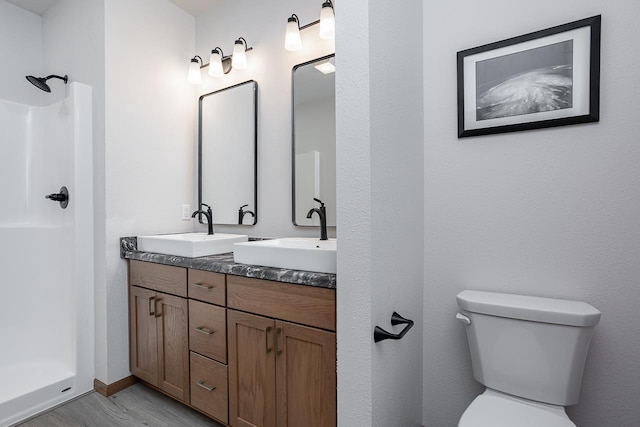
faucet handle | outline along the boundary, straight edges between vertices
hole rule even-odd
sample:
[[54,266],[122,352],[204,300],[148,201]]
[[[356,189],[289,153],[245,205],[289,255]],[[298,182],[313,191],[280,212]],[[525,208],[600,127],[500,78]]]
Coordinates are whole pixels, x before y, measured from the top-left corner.
[[313,200],[321,204],[321,207],[324,207],[324,203],[319,199],[314,197]]
[[211,210],[211,207],[207,204],[202,202],[200,203],[201,207],[203,206],[210,210]]

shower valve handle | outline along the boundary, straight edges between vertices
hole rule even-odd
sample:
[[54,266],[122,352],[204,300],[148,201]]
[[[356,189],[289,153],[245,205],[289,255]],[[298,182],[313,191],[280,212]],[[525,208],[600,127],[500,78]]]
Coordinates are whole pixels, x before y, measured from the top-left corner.
[[50,200],[59,202],[62,209],[64,209],[68,206],[69,198],[69,194],[68,190],[65,186],[61,187],[61,188],[59,193],[53,193],[45,196],[45,198]]

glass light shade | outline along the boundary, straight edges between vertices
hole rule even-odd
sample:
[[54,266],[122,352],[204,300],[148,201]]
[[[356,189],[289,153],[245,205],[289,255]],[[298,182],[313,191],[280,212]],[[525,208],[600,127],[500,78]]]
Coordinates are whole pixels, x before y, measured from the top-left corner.
[[246,49],[243,43],[239,42],[241,43],[235,42],[232,57],[232,67],[237,69],[242,70],[247,68],[247,64]]
[[320,16],[319,33],[319,37],[323,39],[333,39],[335,36],[335,20],[334,11],[332,7],[326,3],[324,3],[321,12]]
[[285,49],[289,51],[299,51],[302,47],[300,32],[299,30],[297,21],[293,20],[288,21],[286,26],[285,43]]
[[192,84],[199,84],[202,82],[202,78],[201,73],[199,62],[197,60],[195,61],[191,61],[189,68],[188,74],[187,81]]
[[220,77],[224,75],[222,63],[222,58],[220,53],[215,49],[211,54],[209,64],[209,70],[208,72],[210,76],[215,77]]

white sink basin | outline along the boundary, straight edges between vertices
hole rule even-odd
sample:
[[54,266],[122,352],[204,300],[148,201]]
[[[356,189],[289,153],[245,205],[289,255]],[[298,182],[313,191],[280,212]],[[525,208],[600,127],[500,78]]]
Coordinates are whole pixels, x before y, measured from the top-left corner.
[[331,273],[336,274],[336,268],[337,240],[333,239],[322,241],[316,238],[282,238],[278,239],[238,243],[234,244],[234,261],[240,263],[309,271]]
[[137,250],[186,257],[198,257],[232,252],[234,243],[245,242],[249,240],[247,235],[228,234],[216,233],[212,235],[208,235],[205,233],[186,233],[182,234],[173,234],[163,235],[141,236],[137,236]]

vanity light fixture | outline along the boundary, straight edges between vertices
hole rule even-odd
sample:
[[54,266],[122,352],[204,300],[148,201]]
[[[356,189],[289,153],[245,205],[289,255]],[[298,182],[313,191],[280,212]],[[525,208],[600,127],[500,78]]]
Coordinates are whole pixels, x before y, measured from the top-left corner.
[[242,70],[247,68],[247,61],[246,52],[252,49],[247,46],[246,40],[242,36],[235,41],[232,56],[232,66],[238,69]]
[[192,84],[200,84],[202,81],[201,70],[203,62],[201,56],[195,55],[191,60],[188,73],[187,81]]
[[320,38],[329,40],[335,38],[335,15],[332,0],[326,0],[322,5],[320,17],[320,21],[319,36]]
[[286,27],[285,40],[285,49],[289,51],[299,51],[302,47],[300,32],[299,18],[296,14],[292,14],[292,15],[288,20]]
[[201,56],[195,55],[191,60],[187,79],[189,83],[196,84],[202,83],[201,69],[209,66],[208,74],[213,77],[220,77],[231,72],[232,66],[238,69],[247,69],[247,63],[246,52],[252,50],[252,47],[247,47],[247,43],[245,39],[241,37],[235,41],[233,53],[231,56],[225,56],[221,48],[216,46],[211,52],[209,64],[204,64]]
[[299,17],[295,14],[292,14],[288,19],[285,34],[285,49],[289,51],[297,51],[301,49],[302,45],[300,31],[313,25],[319,24],[319,38],[327,40],[331,40],[335,38],[335,15],[332,0],[325,0],[322,5],[320,16],[319,20],[310,23],[300,27]]

